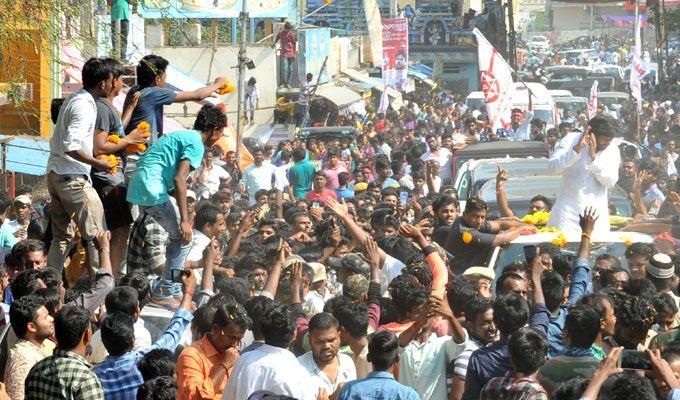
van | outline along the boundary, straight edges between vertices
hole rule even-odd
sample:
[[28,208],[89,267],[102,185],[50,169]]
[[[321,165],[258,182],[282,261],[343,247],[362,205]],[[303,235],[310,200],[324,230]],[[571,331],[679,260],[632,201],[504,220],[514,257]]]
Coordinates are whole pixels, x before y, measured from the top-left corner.
[[546,130],[555,127],[559,124],[559,115],[556,108],[554,100],[547,89],[544,84],[533,82],[527,82],[526,85],[519,82],[515,84],[515,90],[512,97],[512,108],[518,108],[525,112],[528,108],[529,104],[529,93],[532,93],[531,101],[533,110],[534,118],[540,119],[546,123]]

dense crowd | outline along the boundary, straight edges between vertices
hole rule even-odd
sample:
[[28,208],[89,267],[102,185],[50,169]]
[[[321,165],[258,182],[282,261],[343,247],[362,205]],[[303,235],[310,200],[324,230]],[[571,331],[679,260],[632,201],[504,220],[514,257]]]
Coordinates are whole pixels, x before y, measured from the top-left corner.
[[[469,109],[459,95],[443,92],[411,100],[401,110],[334,117],[329,123],[357,127],[360,135],[327,140],[290,140],[249,148],[254,163],[241,169],[234,152],[217,145],[229,121],[221,108],[204,104],[191,129],[163,134],[163,105],[203,99],[225,86],[225,78],[196,91],[176,93],[164,88],[167,60],[150,54],[137,64],[137,85],[128,92],[122,117],[111,104],[122,88],[123,65],[112,59],[91,59],[83,66],[83,89],[54,105],[47,180],[49,198],[36,198],[31,187],[18,187],[15,198],[1,202],[0,244],[4,255],[3,298],[4,324],[10,324],[2,396],[14,399],[438,399],[680,399],[680,374],[680,268],[677,175],[680,100],[674,91],[661,99],[648,90],[639,130],[631,129],[634,105],[622,104],[618,115],[602,109],[590,120],[585,109],[549,129],[528,110],[513,110],[509,127],[492,132],[483,110]],[[509,173],[499,167],[495,188],[500,211],[493,213],[481,198],[458,199],[451,164],[455,153],[480,141],[544,141],[550,152],[550,168],[562,171],[566,190],[554,201],[538,195],[528,203],[529,216],[552,211],[557,224],[579,234],[576,252],[552,242],[539,243],[527,258],[494,271],[488,264],[495,248],[539,231],[535,224],[508,209],[504,188]],[[635,213],[622,229],[653,234],[653,242],[628,242],[624,259],[604,253],[591,260],[591,242],[598,231],[609,231],[607,189],[615,184],[626,190]],[[148,321],[162,311],[172,315],[159,326]],[[569,202],[569,191],[596,195]],[[627,139],[618,148],[610,140],[622,136]],[[305,102],[302,121],[310,118]]]

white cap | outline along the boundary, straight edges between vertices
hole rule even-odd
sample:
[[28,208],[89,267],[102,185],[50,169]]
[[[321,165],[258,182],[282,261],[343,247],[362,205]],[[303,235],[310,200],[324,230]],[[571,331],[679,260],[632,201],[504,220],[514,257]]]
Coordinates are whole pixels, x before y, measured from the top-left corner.
[[186,196],[187,198],[191,198],[195,200],[197,200],[197,197],[194,191],[190,190],[187,190],[186,192]]

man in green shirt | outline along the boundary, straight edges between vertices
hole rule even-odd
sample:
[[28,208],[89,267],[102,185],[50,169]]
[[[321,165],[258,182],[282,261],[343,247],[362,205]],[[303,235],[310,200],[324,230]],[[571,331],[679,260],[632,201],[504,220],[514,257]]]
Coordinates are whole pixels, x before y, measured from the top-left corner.
[[[129,29],[130,8],[127,0],[106,0],[111,9],[112,42],[114,52],[118,49],[118,53],[114,53],[115,57],[120,57],[121,60],[127,60],[127,45]],[[116,26],[118,20],[120,23],[120,30],[118,33]],[[120,45],[119,49],[116,48]]]
[[293,157],[295,164],[289,171],[289,182],[292,188],[296,199],[305,199],[306,193],[312,188],[313,178],[315,171],[313,164],[309,161],[305,161],[306,153],[304,149],[300,148],[296,148],[293,152]]

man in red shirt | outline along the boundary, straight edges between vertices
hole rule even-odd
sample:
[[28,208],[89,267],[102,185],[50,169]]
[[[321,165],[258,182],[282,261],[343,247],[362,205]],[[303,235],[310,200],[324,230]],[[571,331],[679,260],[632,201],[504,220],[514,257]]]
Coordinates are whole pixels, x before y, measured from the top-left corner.
[[313,176],[313,185],[312,190],[307,192],[306,197],[307,202],[318,202],[320,207],[321,206],[325,205],[326,199],[330,197],[337,201],[337,196],[334,191],[326,188],[326,177],[323,171],[316,171]]
[[293,72],[292,68],[296,53],[296,46],[297,40],[296,35],[292,28],[292,26],[288,21],[284,25],[284,29],[277,34],[274,44],[274,47],[279,40],[281,41],[281,49],[282,81],[280,87],[284,86],[289,89],[293,87],[291,85]]

